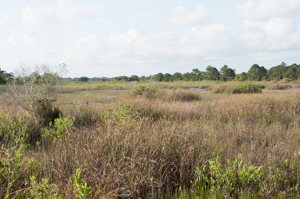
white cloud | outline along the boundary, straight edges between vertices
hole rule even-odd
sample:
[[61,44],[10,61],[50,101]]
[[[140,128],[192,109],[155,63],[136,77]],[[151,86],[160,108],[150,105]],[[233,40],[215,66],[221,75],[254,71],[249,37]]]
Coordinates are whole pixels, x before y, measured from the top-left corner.
[[244,21],[243,29],[242,30],[241,39],[247,46],[251,47],[255,50],[284,50],[297,47],[300,47],[300,36],[299,32],[300,28],[300,23],[292,19],[278,18],[274,18],[266,21]]
[[22,10],[22,22],[27,26],[38,26],[43,24],[51,15],[54,9],[53,8],[49,6],[37,8],[38,7],[27,6],[26,8]]
[[236,8],[240,17],[245,20],[258,20],[267,19],[275,17],[289,17],[300,16],[300,1],[298,0],[249,0],[243,4],[236,6]]
[[205,7],[199,5],[195,11],[191,11],[187,8],[182,6],[179,6],[175,8],[169,20],[169,22],[173,24],[186,25],[191,24],[195,24],[207,21],[210,19],[210,16],[208,12]]
[[95,5],[87,4],[81,7],[72,6],[70,0],[56,0],[57,4],[56,6],[57,8],[56,17],[60,18],[61,19],[70,19],[79,18],[94,17],[98,17],[103,16],[106,12],[103,5]]
[[94,4],[96,5],[87,4],[81,7],[79,7],[73,6],[69,0],[56,0],[56,4],[55,5],[51,5],[39,7],[28,6],[24,9],[22,11],[22,21],[24,25],[32,27],[34,26],[38,26],[42,25],[48,21],[46,20],[53,19],[68,20],[72,19],[81,18],[100,17],[104,15],[105,13],[104,6],[102,5]]
[[14,25],[12,24],[16,23],[16,20],[12,18],[7,15],[3,15],[2,17],[1,15],[0,22],[0,26],[10,25]]

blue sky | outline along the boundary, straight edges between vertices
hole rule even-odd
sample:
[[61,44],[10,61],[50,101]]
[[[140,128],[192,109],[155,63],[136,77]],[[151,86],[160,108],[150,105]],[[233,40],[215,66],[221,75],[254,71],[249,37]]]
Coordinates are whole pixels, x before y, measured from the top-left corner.
[[226,1],[222,0],[209,1],[195,0],[183,1],[175,0],[171,1],[157,0],[116,0],[104,1],[88,0],[84,1],[74,0],[29,0],[23,1],[12,0],[8,1],[1,1],[0,12],[0,68],[8,72],[12,72],[22,64],[29,66],[45,63],[55,66],[66,62],[69,72],[66,76],[75,77],[85,76],[92,77],[111,77],[123,75],[149,75],[159,73],[189,72],[196,67],[203,72],[207,66],[211,65],[219,69],[225,64],[235,69],[237,73],[245,72],[255,63],[268,68],[278,65],[283,61],[289,64],[295,63],[300,64],[300,0],[230,0]]

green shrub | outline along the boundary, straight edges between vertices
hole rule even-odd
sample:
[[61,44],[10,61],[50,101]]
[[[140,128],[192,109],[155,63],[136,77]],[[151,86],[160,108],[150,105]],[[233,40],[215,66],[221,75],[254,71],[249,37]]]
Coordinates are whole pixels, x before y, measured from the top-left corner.
[[151,87],[139,86],[134,89],[134,93],[137,95],[143,95],[147,97],[153,97],[156,91],[155,87],[149,86]]
[[75,195],[77,199],[85,199],[90,198],[92,193],[91,192],[91,187],[86,183],[84,183],[82,178],[81,177],[81,169],[77,169],[76,171],[76,175],[73,178],[73,190]]
[[283,82],[291,82],[293,80],[288,78],[284,78],[280,81]]
[[264,85],[262,85],[260,86],[256,84],[247,83],[245,84],[238,84],[234,90],[233,93],[261,93],[262,91],[260,87]]
[[198,167],[197,170],[199,173],[197,178],[194,183],[195,189],[195,195],[203,197],[213,194],[217,196],[217,195],[221,194],[227,198],[238,198],[241,193],[249,191],[254,193],[258,193],[261,185],[262,185],[262,166],[259,167],[255,166],[247,166],[246,164],[242,164],[241,155],[238,155],[237,159],[232,162],[228,162],[227,170],[223,171],[217,157],[216,161],[209,161],[209,166],[204,165],[203,169],[201,171]]

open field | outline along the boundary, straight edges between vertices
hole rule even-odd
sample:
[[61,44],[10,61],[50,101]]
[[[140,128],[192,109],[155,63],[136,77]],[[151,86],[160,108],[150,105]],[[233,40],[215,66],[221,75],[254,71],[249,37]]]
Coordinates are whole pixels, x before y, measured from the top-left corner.
[[[238,83],[204,82],[185,82],[163,83],[152,82],[122,83],[109,83],[71,84],[63,86],[55,104],[63,114],[63,118],[58,121],[51,127],[39,127],[32,118],[4,96],[0,96],[0,155],[1,159],[0,170],[0,198],[21,198],[27,194],[31,197],[49,198],[53,196],[65,198],[214,198],[299,198],[300,162],[300,91],[298,82],[280,83],[266,82],[260,81],[251,83],[265,85],[261,92],[241,94],[235,94]],[[239,153],[243,163],[238,162]],[[244,163],[248,166],[243,168]]]

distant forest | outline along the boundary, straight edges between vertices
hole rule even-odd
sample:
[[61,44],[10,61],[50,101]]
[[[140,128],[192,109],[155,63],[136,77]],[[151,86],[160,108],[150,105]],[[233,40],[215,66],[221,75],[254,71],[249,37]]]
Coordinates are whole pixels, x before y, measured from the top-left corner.
[[[148,81],[146,80],[163,82],[176,81],[195,81],[210,80],[233,81],[244,81],[248,80],[253,81],[278,81],[282,80],[287,81],[300,80],[300,65],[295,64],[295,63],[289,66],[283,62],[281,64],[273,67],[268,70],[263,66],[259,66],[258,64],[253,64],[247,72],[243,72],[239,74],[236,74],[235,69],[229,68],[226,64],[219,70],[212,66],[208,66],[205,71],[201,71],[198,69],[194,69],[190,72],[185,73],[175,72],[174,74],[166,73],[159,73],[154,75],[146,76],[140,76],[135,75],[127,76],[120,76],[111,78],[105,77],[97,77],[89,78],[84,76],[76,78],[62,78],[62,81],[67,82],[71,82],[75,81],[79,82],[98,81]],[[8,73],[0,69],[0,84],[5,84],[9,79],[14,77],[14,73]]]

